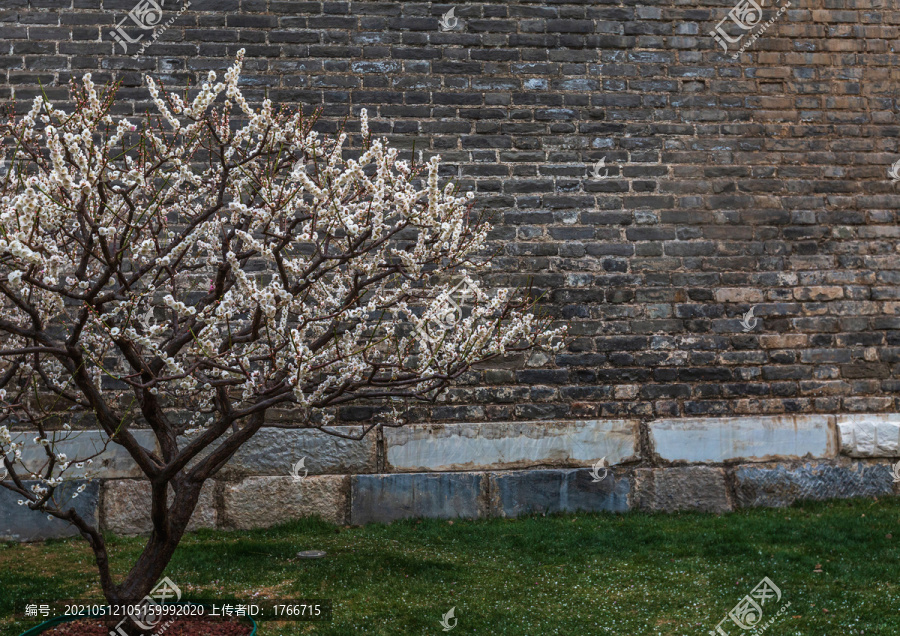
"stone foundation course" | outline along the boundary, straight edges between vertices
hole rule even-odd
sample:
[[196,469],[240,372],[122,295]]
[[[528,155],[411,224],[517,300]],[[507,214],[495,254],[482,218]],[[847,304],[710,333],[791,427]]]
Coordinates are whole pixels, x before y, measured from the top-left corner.
[[[746,507],[790,505],[796,501],[854,497],[883,497],[898,493],[894,464],[899,458],[900,416],[891,414],[809,415],[640,421],[612,420],[422,424],[373,431],[361,440],[337,439],[320,431],[271,427],[263,429],[203,490],[189,529],[211,528],[240,530],[268,526],[302,517],[317,516],[336,524],[388,523],[405,518],[471,519],[562,512],[695,511],[723,513]],[[59,490],[83,516],[100,521],[102,530],[125,536],[149,533],[149,488],[123,449],[113,443],[98,460],[101,476],[86,481],[82,473]],[[15,496],[0,489],[0,539],[25,541],[76,535],[70,526],[19,506]],[[82,446],[94,448],[101,436],[90,431],[70,445],[73,452]],[[77,498],[70,497],[83,482],[88,486]],[[152,446],[150,433],[140,439]]]

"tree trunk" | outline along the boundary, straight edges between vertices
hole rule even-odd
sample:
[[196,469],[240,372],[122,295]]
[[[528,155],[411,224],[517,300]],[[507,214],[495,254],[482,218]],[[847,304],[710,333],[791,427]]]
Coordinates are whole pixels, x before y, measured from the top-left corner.
[[[107,594],[107,600],[112,604],[140,604],[153,589],[161,578],[183,535],[197,503],[202,485],[195,483],[178,480],[177,486],[173,481],[175,494],[170,505],[162,507],[161,529],[156,523],[143,551],[120,585],[115,588],[112,595]],[[123,616],[117,616],[105,621],[111,636],[138,636],[155,631],[143,629],[131,618]],[[167,489],[168,483],[162,486]]]
[[171,504],[164,508],[163,533],[158,528],[154,528],[142,553],[117,590],[118,598],[125,600],[140,600],[150,592],[162,576],[184,533],[198,500],[202,484],[187,482],[181,482],[176,485],[173,480],[175,495]]

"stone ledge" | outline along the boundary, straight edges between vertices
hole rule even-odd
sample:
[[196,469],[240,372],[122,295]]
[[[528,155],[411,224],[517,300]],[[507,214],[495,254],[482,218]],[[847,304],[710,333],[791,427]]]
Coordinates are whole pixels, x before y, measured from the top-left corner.
[[829,458],[837,456],[833,415],[790,415],[784,416],[671,419],[654,421],[649,424],[651,444],[661,459],[674,462],[715,463],[746,460],[755,461],[767,461],[782,459]]
[[841,453],[853,457],[900,457],[900,414],[861,414],[859,415],[836,415],[837,426],[839,431],[841,446]]
[[535,467],[567,467],[590,466],[604,457],[610,465],[639,458],[638,423],[634,420],[588,420],[581,421],[493,422],[453,424],[415,424],[397,428],[384,428],[384,438],[386,470],[398,472],[439,472],[512,469]]

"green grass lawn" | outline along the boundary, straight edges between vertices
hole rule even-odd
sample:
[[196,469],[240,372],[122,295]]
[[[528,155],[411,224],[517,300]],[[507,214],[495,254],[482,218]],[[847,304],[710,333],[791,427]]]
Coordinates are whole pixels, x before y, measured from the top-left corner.
[[[808,503],[794,508],[747,510],[722,516],[688,513],[670,515],[626,514],[587,514],[474,521],[411,521],[342,529],[311,519],[264,530],[234,532],[204,531],[186,536],[166,573],[182,589],[185,598],[332,598],[334,610],[332,623],[260,623],[260,635],[441,634],[440,617],[453,606],[459,623],[448,634],[507,634],[520,636],[606,634],[628,635],[706,635],[766,575],[783,591],[780,603],[765,605],[764,621],[787,601],[791,605],[764,633],[774,635],[900,635],[900,499]],[[14,636],[33,624],[13,621],[13,603],[50,598],[100,598],[89,548],[79,539],[32,544],[0,544],[0,631]],[[114,569],[121,573],[139,551],[141,538],[109,538]],[[296,552],[309,549],[327,550],[325,559],[297,560]],[[731,624],[727,634],[752,634]]]

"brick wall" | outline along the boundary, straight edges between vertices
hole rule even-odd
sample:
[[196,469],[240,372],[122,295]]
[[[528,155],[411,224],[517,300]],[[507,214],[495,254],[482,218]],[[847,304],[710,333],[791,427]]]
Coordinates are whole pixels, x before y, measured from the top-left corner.
[[[475,373],[444,402],[419,413],[421,420],[516,420],[896,411],[900,403],[899,185],[888,178],[888,168],[900,158],[898,31],[900,16],[895,0],[795,2],[736,61],[706,34],[735,6],[730,0],[712,4],[649,0],[639,7],[627,2],[482,2],[457,5],[455,30],[443,31],[438,19],[453,5],[410,2],[304,2],[265,0],[196,0],[179,16],[183,0],[167,0],[161,22],[176,19],[136,60],[108,35],[138,0],[0,0],[0,96],[27,104],[42,84],[50,97],[65,98],[68,79],[91,70],[96,81],[122,79],[118,113],[135,114],[148,108],[141,74],[153,72],[171,86],[198,83],[210,69],[225,69],[239,48],[247,48],[244,80],[254,98],[325,107],[320,129],[333,132],[344,118],[367,107],[374,130],[401,147],[443,156],[446,177],[455,178],[497,216],[498,268],[492,281],[504,286],[532,281],[547,294],[549,310],[571,324],[572,346],[554,358],[537,356]],[[366,419],[372,411],[354,407],[343,412],[345,422]],[[739,321],[751,307],[760,321],[746,332]],[[766,6],[761,25],[776,16],[776,7]]]

